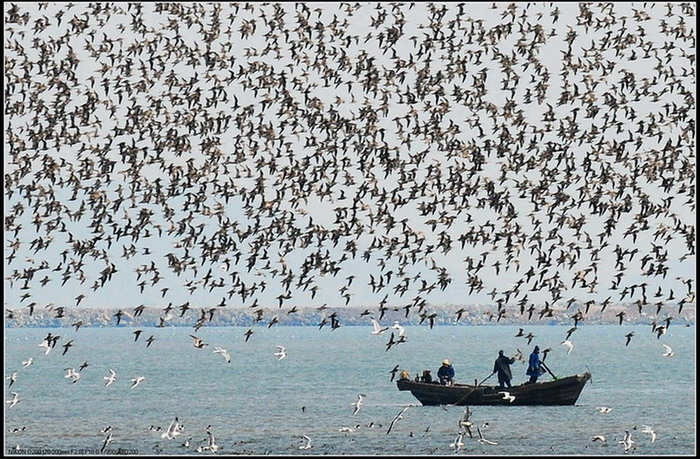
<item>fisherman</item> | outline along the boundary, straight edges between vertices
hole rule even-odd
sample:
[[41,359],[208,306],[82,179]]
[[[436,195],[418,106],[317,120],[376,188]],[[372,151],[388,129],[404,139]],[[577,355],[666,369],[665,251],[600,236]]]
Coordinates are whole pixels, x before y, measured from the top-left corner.
[[449,360],[445,359],[442,364],[437,373],[439,380],[442,385],[452,385],[455,374],[454,368],[452,366]]
[[530,376],[528,383],[535,383],[540,375],[545,371],[542,369],[539,354],[540,351],[539,346],[536,345],[533,351],[530,355],[529,360],[529,365],[526,374]]
[[494,366],[493,373],[498,373],[498,378],[499,384],[501,388],[511,387],[511,383],[512,375],[510,365],[514,363],[515,359],[514,357],[509,358],[504,355],[504,350],[499,350],[498,357],[495,361]]
[[423,371],[423,376],[422,374],[421,382],[428,383],[432,383],[432,379],[431,370],[427,369]]

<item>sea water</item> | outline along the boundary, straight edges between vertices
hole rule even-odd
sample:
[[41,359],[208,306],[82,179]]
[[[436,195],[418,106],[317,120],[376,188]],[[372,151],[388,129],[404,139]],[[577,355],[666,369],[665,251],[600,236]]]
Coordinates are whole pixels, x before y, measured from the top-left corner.
[[[195,332],[190,327],[146,328],[137,342],[130,327],[61,329],[29,328],[5,329],[5,375],[19,374],[11,388],[5,380],[6,401],[16,392],[21,401],[12,408],[5,404],[5,454],[70,454],[99,453],[107,434],[101,431],[111,425],[112,440],[105,448],[106,454],[181,455],[196,453],[198,447],[207,445],[209,429],[221,454],[331,455],[608,455],[625,454],[621,441],[626,430],[632,433],[636,454],[663,455],[691,455],[696,453],[695,326],[672,326],[658,339],[649,326],[583,325],[569,338],[575,345],[570,355],[562,344],[569,326],[522,326],[536,336],[531,343],[516,335],[519,326],[406,326],[407,341],[386,349],[391,329],[378,336],[365,326],[318,327],[257,327],[247,343],[243,327],[205,327]],[[521,349],[526,360],[534,345],[552,349],[545,362],[557,377],[590,371],[593,375],[575,406],[551,407],[471,406],[474,426],[488,424],[481,433],[496,445],[482,444],[466,435],[460,452],[451,448],[465,407],[451,406],[423,406],[408,392],[399,392],[390,372],[397,365],[414,376],[429,368],[435,375],[442,359],[451,359],[459,382],[473,383],[489,377],[500,348],[509,356]],[[47,356],[38,344],[49,332],[62,337]],[[176,416],[184,428],[180,435],[171,440],[161,437]],[[513,363],[513,385],[527,380],[525,362]],[[65,376],[67,368],[77,368],[86,361],[88,365],[75,385]],[[213,351],[215,346],[226,348],[233,356],[230,364]],[[289,355],[281,360],[274,356],[277,344],[285,347]],[[202,349],[194,348],[191,333],[209,343]],[[104,387],[109,368],[117,373],[115,384]],[[406,405],[411,405],[388,433],[390,422]],[[662,342],[674,348],[674,357],[663,357]],[[365,395],[360,411],[352,416],[359,393]],[[656,441],[641,431],[646,424],[656,432]],[[63,355],[61,345],[71,339],[75,344]],[[146,379],[132,390],[132,379],[142,375]],[[148,349],[144,340],[152,334],[157,339]],[[607,443],[591,441],[595,435],[605,435]],[[24,369],[21,362],[33,356],[33,364]],[[311,439],[311,448],[303,449],[305,435]],[[626,347],[624,334],[636,332]],[[612,408],[608,414],[599,412],[601,405]],[[485,384],[497,383],[494,375]]]

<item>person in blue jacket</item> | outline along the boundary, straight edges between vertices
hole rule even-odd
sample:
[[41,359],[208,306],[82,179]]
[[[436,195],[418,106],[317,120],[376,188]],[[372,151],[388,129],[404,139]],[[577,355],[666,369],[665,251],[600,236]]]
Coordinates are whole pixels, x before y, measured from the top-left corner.
[[530,355],[528,368],[525,374],[530,376],[529,383],[535,383],[540,375],[542,374],[541,363],[539,355],[539,346],[535,346],[534,350]]
[[454,368],[451,365],[448,359],[445,359],[442,364],[438,371],[437,375],[441,384],[446,385],[452,385],[455,374]]

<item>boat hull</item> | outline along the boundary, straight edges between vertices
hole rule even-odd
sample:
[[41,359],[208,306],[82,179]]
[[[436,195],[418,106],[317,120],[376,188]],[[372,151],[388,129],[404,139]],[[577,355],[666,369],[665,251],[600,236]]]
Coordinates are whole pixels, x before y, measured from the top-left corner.
[[[498,386],[477,386],[457,383],[451,386],[445,386],[438,383],[428,383],[412,381],[408,379],[401,379],[397,381],[397,386],[400,391],[410,391],[414,397],[420,401],[422,405],[488,405],[515,406],[548,405],[553,406],[574,405],[586,383],[591,377],[589,372],[554,380],[529,384],[524,384],[503,389]],[[511,401],[504,399],[503,395],[506,391],[515,398]]]

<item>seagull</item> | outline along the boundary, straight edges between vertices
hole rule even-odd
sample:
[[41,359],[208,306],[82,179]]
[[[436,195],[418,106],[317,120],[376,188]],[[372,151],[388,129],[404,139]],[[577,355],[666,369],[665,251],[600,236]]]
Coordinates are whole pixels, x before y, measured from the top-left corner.
[[66,351],[67,352],[69,351],[67,350],[73,346],[73,340],[71,340],[66,343],[66,344],[63,345],[63,354],[60,355],[66,355]]
[[492,445],[496,445],[499,443],[488,440],[487,440],[484,438],[480,428],[477,425],[477,429],[478,435],[479,437],[477,441],[480,443],[484,443]]
[[114,383],[116,375],[116,372],[113,371],[115,370],[109,369],[110,375],[102,378],[106,381],[105,386],[106,387],[107,387],[113,383]]
[[606,443],[607,441],[605,436],[603,435],[597,435],[593,436],[591,441],[594,442],[599,441],[603,443]]
[[453,442],[449,445],[452,449],[453,447],[456,453],[457,452],[464,446],[463,440],[464,432],[462,431],[458,431],[457,436]]
[[460,428],[461,429],[465,429],[471,438],[473,438],[471,429],[472,423],[469,419],[471,415],[471,411],[468,406],[467,406],[464,411],[463,415],[458,424]]
[[10,383],[8,386],[8,388],[12,386],[16,380],[17,378],[17,372],[13,372],[10,376],[6,377],[10,382]]
[[215,347],[215,350],[212,352],[220,354],[226,359],[227,363],[231,364],[231,358],[230,354],[226,349],[219,347]]
[[370,334],[378,335],[382,334],[385,331],[389,329],[389,327],[387,327],[381,328],[379,323],[376,319],[372,318],[371,317],[371,321],[373,326],[373,330]]
[[104,452],[104,451],[107,446],[113,439],[113,434],[110,432],[105,439],[101,448],[100,453]]
[[10,404],[9,408],[11,408],[15,406],[20,400],[19,399],[19,394],[15,392],[11,392],[11,393],[13,396],[14,397],[6,402]]
[[283,346],[277,345],[275,346],[278,350],[279,351],[273,354],[278,357],[278,360],[280,360],[286,357],[287,355],[286,348]]
[[180,425],[177,415],[171,423],[168,428],[165,432],[161,434],[161,438],[166,439],[173,439],[182,433],[179,430]]
[[33,363],[33,357],[31,357],[25,361],[22,361],[22,365],[24,369],[25,368],[29,366]]
[[367,397],[366,396],[365,394],[358,394],[358,398],[357,401],[353,402],[352,404],[355,408],[351,416],[355,416],[359,411],[362,405],[362,403],[363,397]]
[[41,347],[45,349],[45,355],[46,355],[50,352],[52,348],[48,340],[43,340],[39,345],[39,347]]
[[516,397],[509,394],[511,393],[507,392],[503,391],[505,392],[498,392],[498,394],[502,395],[504,400],[506,400],[510,403],[512,403],[515,399]]
[[387,431],[386,434],[390,433],[393,427],[398,420],[402,419],[402,414],[412,405],[408,405],[402,409],[395,417],[391,422]]
[[671,357],[675,355],[675,353],[670,346],[666,345],[667,344],[662,344],[662,345],[666,351],[666,352],[662,354],[662,356],[667,357]]
[[218,450],[220,446],[215,444],[215,439],[214,437],[208,429],[207,433],[209,437],[208,440],[208,444],[205,446],[201,446],[197,448],[198,453],[199,452],[208,451],[214,452],[218,451]]
[[513,355],[512,358],[519,361],[524,361],[523,355],[521,350],[518,348],[516,348],[517,353]]
[[617,442],[620,444],[624,445],[625,452],[635,448],[634,446],[635,442],[633,441],[631,437],[631,433],[627,430],[626,429],[625,434],[623,440]]
[[199,349],[200,349],[208,345],[209,344],[205,343],[199,338],[193,335],[190,335],[190,336],[194,341],[193,346]]
[[565,346],[568,348],[567,355],[570,354],[573,348],[573,343],[567,339],[560,343],[560,344]]
[[641,432],[650,434],[650,439],[652,443],[655,442],[656,438],[656,434],[655,432],[650,426],[646,425],[642,425],[642,429]]
[[630,342],[632,338],[634,335],[634,331],[631,332],[625,335],[626,341],[625,345],[627,346]]
[[302,438],[306,440],[306,444],[299,447],[299,449],[307,449],[312,448],[311,441],[311,439],[306,435],[302,435]]
[[145,377],[143,376],[139,376],[135,378],[132,378],[131,380],[133,384],[130,388],[131,389],[133,389],[138,386],[141,382],[145,380]]
[[64,370],[68,371],[64,377],[73,379],[72,383],[74,384],[79,380],[80,376],[80,372],[76,372],[74,368],[67,368]]
[[398,330],[398,336],[401,337],[406,337],[405,332],[405,328],[398,323],[398,321],[392,325],[392,329],[393,328]]
[[599,407],[597,407],[597,410],[601,413],[609,413],[613,410],[609,407],[603,406]]
[[390,381],[393,381],[395,378],[396,374],[399,370],[399,366],[398,364],[389,372],[391,373],[391,377]]

